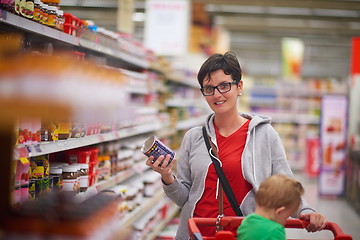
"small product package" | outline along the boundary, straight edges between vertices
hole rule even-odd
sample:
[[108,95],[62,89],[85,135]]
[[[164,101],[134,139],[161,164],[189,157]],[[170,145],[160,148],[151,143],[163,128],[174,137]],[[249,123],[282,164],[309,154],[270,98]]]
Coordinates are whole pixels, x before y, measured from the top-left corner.
[[154,136],[151,136],[151,137],[147,139],[143,145],[142,144],[141,151],[148,157],[152,156],[154,157],[154,161],[159,157],[162,155],[166,157],[166,155],[171,155],[171,157],[169,163],[173,160],[175,156],[175,152],[169,148],[163,143]]

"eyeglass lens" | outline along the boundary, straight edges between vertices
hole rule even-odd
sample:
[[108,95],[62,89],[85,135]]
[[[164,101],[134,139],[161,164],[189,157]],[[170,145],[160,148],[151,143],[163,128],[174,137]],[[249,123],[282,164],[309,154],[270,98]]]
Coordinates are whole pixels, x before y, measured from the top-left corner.
[[210,86],[202,88],[202,90],[203,94],[207,96],[209,95],[213,95],[216,88],[220,93],[224,93],[227,92],[231,90],[231,83],[222,83],[217,86],[213,86],[215,87]]

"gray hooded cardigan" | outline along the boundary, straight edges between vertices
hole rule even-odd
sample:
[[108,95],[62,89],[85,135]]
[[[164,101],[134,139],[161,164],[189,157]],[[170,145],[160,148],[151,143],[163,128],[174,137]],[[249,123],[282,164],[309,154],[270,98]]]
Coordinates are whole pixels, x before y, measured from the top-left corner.
[[[251,119],[248,132],[245,146],[242,157],[242,173],[245,179],[252,185],[253,189],[245,197],[239,207],[245,216],[255,211],[255,194],[261,182],[268,177],[275,174],[284,174],[293,177],[293,174],[287,161],[283,144],[278,134],[270,124],[271,118],[259,115],[240,113],[241,116],[247,119]],[[205,179],[207,175],[208,168],[212,161],[207,151],[200,126],[191,129],[185,134],[180,150],[177,157],[177,175],[174,182],[169,185],[163,185],[163,189],[168,197],[181,208],[180,221],[176,236],[176,240],[185,240],[189,238],[187,226],[187,220],[193,216],[194,208],[204,192]],[[217,146],[216,138],[213,121],[214,114],[210,114],[207,118],[205,126],[212,142]],[[303,200],[296,217],[301,213],[314,212],[314,210]]]

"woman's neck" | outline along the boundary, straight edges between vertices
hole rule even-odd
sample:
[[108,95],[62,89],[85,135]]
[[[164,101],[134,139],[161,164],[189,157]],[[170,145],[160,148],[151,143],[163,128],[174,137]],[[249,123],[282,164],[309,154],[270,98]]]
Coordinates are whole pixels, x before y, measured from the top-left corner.
[[222,136],[226,137],[232,134],[233,133],[243,125],[246,121],[246,119],[242,117],[236,112],[236,114],[230,114],[232,115],[227,114],[219,115],[215,115],[214,122],[216,126],[218,131]]

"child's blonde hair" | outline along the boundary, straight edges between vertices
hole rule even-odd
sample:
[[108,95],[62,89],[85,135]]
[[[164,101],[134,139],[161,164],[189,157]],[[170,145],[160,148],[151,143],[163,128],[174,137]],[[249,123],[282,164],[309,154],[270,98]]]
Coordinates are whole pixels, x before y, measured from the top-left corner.
[[281,174],[277,174],[269,177],[262,182],[257,192],[255,197],[257,205],[267,208],[278,208],[283,206],[287,207],[294,206],[299,206],[301,201],[301,196],[304,192],[302,185],[297,181],[285,175]]

